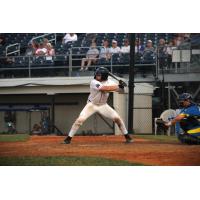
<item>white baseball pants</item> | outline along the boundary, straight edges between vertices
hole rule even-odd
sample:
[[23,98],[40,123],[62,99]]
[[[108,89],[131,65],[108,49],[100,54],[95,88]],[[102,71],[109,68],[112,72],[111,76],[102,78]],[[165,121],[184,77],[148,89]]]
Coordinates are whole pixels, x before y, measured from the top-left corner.
[[117,112],[107,104],[100,105],[96,105],[90,102],[86,104],[86,105],[81,112],[79,116],[76,120],[72,126],[72,127],[68,135],[71,137],[73,137],[76,133],[79,128],[87,118],[88,118],[92,115],[97,112],[106,117],[113,120],[116,123],[123,134],[128,134],[128,132],[123,121]]

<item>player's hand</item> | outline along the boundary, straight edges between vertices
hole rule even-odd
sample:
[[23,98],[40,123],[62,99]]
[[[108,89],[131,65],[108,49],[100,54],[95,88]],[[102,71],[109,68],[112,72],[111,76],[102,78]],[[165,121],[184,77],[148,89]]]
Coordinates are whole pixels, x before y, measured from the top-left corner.
[[124,86],[120,84],[117,86],[121,89],[124,89]]
[[164,126],[168,127],[172,126],[172,122],[170,121],[164,124],[166,125]]
[[119,80],[119,85],[124,86],[122,87],[127,87],[127,85],[123,80]]

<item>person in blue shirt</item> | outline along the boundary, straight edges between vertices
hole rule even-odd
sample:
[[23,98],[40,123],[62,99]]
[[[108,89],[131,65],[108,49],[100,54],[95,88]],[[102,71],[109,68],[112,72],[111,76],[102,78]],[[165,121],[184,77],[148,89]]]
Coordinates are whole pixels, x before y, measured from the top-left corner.
[[171,121],[165,124],[168,127],[174,125],[178,122],[180,123],[180,127],[182,128],[183,132],[183,133],[178,135],[178,139],[183,143],[190,144],[200,144],[200,120],[199,122],[200,116],[200,108],[197,104],[192,101],[192,97],[191,94],[187,93],[184,93],[180,95],[178,100],[181,108],[181,110],[178,116]]

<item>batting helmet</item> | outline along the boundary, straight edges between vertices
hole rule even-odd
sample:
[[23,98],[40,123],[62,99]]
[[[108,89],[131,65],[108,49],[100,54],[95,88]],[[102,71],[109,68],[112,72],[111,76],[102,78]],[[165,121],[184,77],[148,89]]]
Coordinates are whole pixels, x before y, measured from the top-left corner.
[[181,108],[184,107],[184,101],[186,100],[190,100],[188,101],[192,102],[192,95],[188,93],[182,93],[181,96],[180,94],[178,99],[179,105]]
[[181,101],[188,100],[192,100],[192,95],[188,93],[183,93],[179,96],[178,100]]
[[101,80],[104,81],[108,79],[109,71],[108,69],[103,67],[100,67],[96,69],[94,76],[95,79],[96,77],[96,75],[101,75]]

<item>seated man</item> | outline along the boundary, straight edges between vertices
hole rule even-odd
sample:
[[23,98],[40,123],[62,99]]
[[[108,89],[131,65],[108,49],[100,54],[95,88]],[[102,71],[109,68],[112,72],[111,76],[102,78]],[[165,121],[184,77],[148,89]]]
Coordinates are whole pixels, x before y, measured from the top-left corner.
[[77,41],[78,38],[76,34],[74,33],[68,33],[63,37],[63,41],[62,42],[64,45],[68,43],[68,42],[72,42]]
[[106,38],[105,40],[104,38],[103,45],[100,50],[100,53],[99,58],[102,59],[108,60],[109,50],[109,42]]
[[130,48],[129,41],[130,40],[126,39],[124,41],[124,46],[121,47],[121,53],[130,53]]
[[165,124],[168,127],[174,125],[178,122],[180,123],[180,125],[181,129],[184,131],[183,133],[178,135],[178,139],[183,143],[190,144],[200,144],[200,121],[197,119],[200,119],[200,107],[192,101],[192,97],[191,95],[187,93],[184,93],[179,96],[179,101],[181,109],[182,108],[179,115],[171,121]]
[[146,63],[153,63],[155,60],[155,50],[153,46],[153,44],[151,40],[148,40],[147,43],[145,50],[144,48],[143,57],[143,62]]
[[[96,43],[94,42],[93,41],[90,47],[90,48],[86,54],[86,58],[83,58],[81,63],[81,67],[80,71],[81,71],[85,70],[83,69],[88,70],[88,68],[92,63],[95,64],[97,60],[97,58],[99,55],[99,51],[96,47]],[[87,66],[85,66],[86,64],[87,62]]]
[[113,54],[119,54],[121,51],[120,46],[119,48],[118,44],[116,40],[112,40],[112,46],[110,47],[109,52],[108,58],[110,59],[111,58]]
[[135,53],[137,54],[141,54],[142,55],[144,50],[144,46],[142,45],[141,44],[141,40],[138,38],[136,38],[135,43]]

